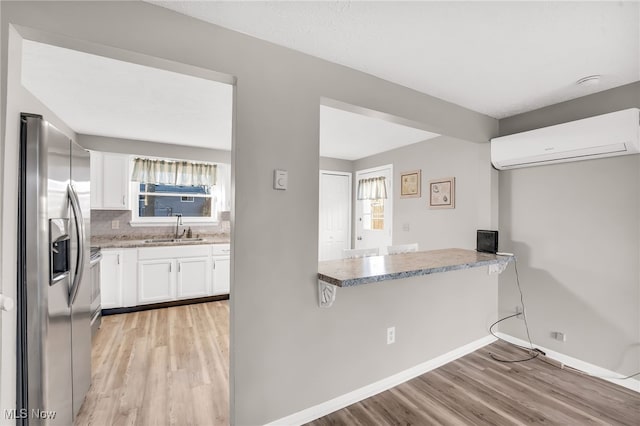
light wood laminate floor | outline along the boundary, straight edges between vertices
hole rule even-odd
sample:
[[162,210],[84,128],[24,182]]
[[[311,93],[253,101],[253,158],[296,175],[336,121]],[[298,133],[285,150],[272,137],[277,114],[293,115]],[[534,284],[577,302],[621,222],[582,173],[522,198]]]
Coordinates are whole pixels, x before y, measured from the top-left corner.
[[[222,301],[104,317],[93,348],[93,382],[75,425],[225,425],[229,424],[228,403],[228,382],[229,309],[227,301]],[[521,363],[503,364],[490,360],[489,353],[512,359],[522,357],[522,353],[503,343],[497,342],[391,389],[312,422],[312,426],[339,425],[503,425],[536,424],[569,425],[640,425],[640,394],[598,379],[554,367],[539,360]]]
[[503,342],[497,342],[398,386],[312,422],[310,426],[345,425],[513,425],[535,424],[558,425],[640,425],[640,394],[605,381],[567,370],[561,370],[540,360],[517,363],[505,364],[494,361],[490,358],[489,353],[508,359],[523,359],[523,352],[513,349]]
[[102,327],[97,333],[92,352],[92,384],[76,421],[75,425],[227,425],[229,421],[228,407],[229,403],[229,310],[228,301],[218,301],[103,317]]

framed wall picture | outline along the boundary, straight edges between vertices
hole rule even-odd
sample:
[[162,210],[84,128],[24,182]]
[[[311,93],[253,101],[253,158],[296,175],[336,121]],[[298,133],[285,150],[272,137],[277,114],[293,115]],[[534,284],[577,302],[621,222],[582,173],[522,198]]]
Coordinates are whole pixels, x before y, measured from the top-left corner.
[[417,198],[421,197],[421,170],[415,170],[413,171],[403,172],[399,175],[401,176],[400,183],[401,186],[400,191],[400,198]]
[[455,208],[455,177],[450,177],[446,178],[436,179],[429,181],[429,208],[434,209],[446,209]]

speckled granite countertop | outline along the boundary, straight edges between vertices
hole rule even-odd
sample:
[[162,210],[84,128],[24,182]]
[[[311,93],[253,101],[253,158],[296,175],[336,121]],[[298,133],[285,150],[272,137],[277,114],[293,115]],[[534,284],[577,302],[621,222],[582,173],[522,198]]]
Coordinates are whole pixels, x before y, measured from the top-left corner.
[[96,246],[104,249],[113,248],[130,248],[153,247],[173,246],[182,245],[196,245],[219,244],[229,244],[230,240],[228,235],[212,235],[203,237],[201,240],[193,239],[191,240],[184,238],[173,241],[163,242],[157,242],[147,243],[146,240],[164,238],[162,237],[152,237],[145,239],[130,239],[122,238],[100,237],[91,237],[91,246]]
[[341,287],[346,287],[375,282],[398,279],[430,274],[510,262],[513,258],[509,256],[501,256],[464,249],[451,248],[446,249],[427,251],[421,251],[401,254],[350,259],[345,259],[319,262],[318,271],[319,280]]

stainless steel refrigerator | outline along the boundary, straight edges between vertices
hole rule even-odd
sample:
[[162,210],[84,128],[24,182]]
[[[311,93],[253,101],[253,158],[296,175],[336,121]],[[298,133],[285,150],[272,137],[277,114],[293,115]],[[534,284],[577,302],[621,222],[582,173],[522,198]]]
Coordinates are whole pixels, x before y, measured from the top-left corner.
[[72,425],[91,383],[91,352],[89,262],[90,166],[89,152],[79,146],[40,116],[23,113],[21,119],[19,215],[18,244],[18,339],[17,404],[16,417],[19,425]]

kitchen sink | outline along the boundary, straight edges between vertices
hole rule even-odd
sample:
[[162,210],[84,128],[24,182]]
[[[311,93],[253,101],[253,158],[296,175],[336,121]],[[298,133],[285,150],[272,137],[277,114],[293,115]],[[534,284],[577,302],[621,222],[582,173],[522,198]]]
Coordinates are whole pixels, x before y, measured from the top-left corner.
[[180,243],[197,242],[205,240],[202,238],[186,238],[174,239],[171,238],[167,239],[152,239],[146,240],[143,242],[148,243]]

